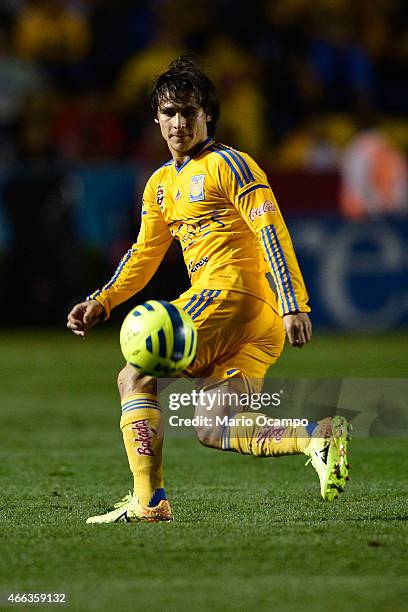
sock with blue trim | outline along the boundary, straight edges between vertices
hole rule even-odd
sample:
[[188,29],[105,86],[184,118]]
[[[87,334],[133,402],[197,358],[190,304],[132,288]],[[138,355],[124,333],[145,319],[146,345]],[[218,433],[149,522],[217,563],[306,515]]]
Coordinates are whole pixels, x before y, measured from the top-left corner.
[[162,415],[157,395],[138,393],[126,397],[122,401],[122,413],[120,425],[131,471],[134,478],[134,494],[142,506],[155,507],[162,499],[166,499],[163,480],[162,455],[163,438]]

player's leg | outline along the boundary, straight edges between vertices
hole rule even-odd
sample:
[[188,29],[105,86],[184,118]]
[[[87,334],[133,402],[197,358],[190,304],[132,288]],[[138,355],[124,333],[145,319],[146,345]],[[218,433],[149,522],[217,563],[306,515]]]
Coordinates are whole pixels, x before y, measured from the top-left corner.
[[316,426],[316,422],[307,428],[303,426],[292,426],[278,427],[267,424],[271,417],[259,411],[251,410],[251,397],[258,395],[261,389],[260,384],[260,378],[256,380],[259,391],[252,391],[248,379],[239,369],[234,377],[202,388],[201,395],[202,401],[197,403],[195,414],[201,424],[196,429],[198,439],[203,445],[213,448],[262,457],[280,456],[304,453],[310,441],[310,435]]
[[131,472],[134,480],[134,493],[127,496],[109,513],[87,519],[91,523],[106,523],[115,522],[119,520],[131,522],[144,521],[167,521],[172,519],[171,509],[166,497],[164,486],[162,461],[163,429],[162,414],[157,395],[157,382],[155,378],[141,374],[134,366],[127,364],[120,372],[118,378],[118,386],[121,399],[122,412],[120,425]]
[[[326,499],[334,499],[343,488],[348,475],[347,456],[348,425],[342,417],[329,418],[318,423],[310,423],[308,427],[273,427],[263,424],[261,412],[251,412],[223,399],[233,392],[237,394],[261,391],[263,379],[267,370],[278,358],[284,345],[284,332],[281,320],[268,304],[250,296],[231,292],[220,296],[219,306],[205,318],[198,319],[199,346],[197,359],[190,373],[203,378],[208,371],[212,380],[208,385],[203,381],[212,400],[206,400],[197,406],[196,416],[211,416],[204,425],[197,428],[198,439],[205,445],[214,448],[265,457],[305,453],[309,456],[320,478],[322,496]],[[233,417],[231,422],[221,423],[225,417]],[[210,369],[202,367],[207,363],[213,364]]]
[[[207,416],[207,420],[201,419],[206,425],[197,426],[197,436],[200,442],[206,446],[217,449],[264,457],[279,456],[304,453],[306,455],[319,476],[321,496],[328,501],[333,501],[344,491],[349,475],[349,468],[347,452],[348,442],[351,436],[351,426],[343,416],[328,417],[315,423],[309,423],[309,427],[297,426],[275,427],[261,424],[263,415],[258,412],[236,412],[235,401],[231,406],[229,398],[235,394],[239,397],[245,385],[237,379],[234,381],[222,382],[207,389],[203,401],[196,408],[195,416]],[[208,406],[211,406],[211,418],[209,419]]]
[[140,374],[134,366],[127,364],[120,373],[118,379],[118,386],[121,400],[122,412],[120,424],[131,471],[134,478],[134,493],[142,506],[153,507],[166,497],[163,481],[162,452],[163,442],[163,424],[162,413],[157,394],[157,383],[156,378]]
[[[260,456],[272,456],[303,453],[309,439],[308,432],[303,428],[286,428],[284,439],[280,428],[275,429],[264,425],[259,425],[260,417],[266,416],[258,412],[251,412],[247,402],[244,409],[239,401],[229,401],[234,397],[261,391],[266,372],[277,360],[283,349],[285,334],[282,320],[267,302],[246,294],[230,291],[221,293],[202,313],[199,307],[194,310],[194,301],[191,307],[193,319],[197,312],[196,322],[198,329],[198,347],[196,359],[190,371],[193,376],[201,379],[201,388],[207,391],[202,404],[197,405],[195,416],[208,418],[197,419],[202,423],[197,429],[198,439],[207,446]],[[225,424],[225,419],[233,418],[233,424]]]

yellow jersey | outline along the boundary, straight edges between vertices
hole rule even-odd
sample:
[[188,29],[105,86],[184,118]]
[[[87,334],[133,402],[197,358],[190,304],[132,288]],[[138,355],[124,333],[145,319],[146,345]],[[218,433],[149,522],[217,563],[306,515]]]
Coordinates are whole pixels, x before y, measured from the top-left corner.
[[[193,156],[177,167],[174,160],[164,163],[149,179],[144,190],[140,233],[136,242],[124,256],[110,281],[101,289],[90,295],[87,299],[97,299],[103,306],[107,318],[113,308],[141,290],[153,276],[173,239],[179,241],[192,286],[197,289],[233,290],[250,294],[270,303],[281,316],[289,313],[309,312],[308,297],[289,234],[265,174],[250,156],[208,138],[201,145]],[[271,271],[276,289],[276,296],[271,290],[265,275]]]

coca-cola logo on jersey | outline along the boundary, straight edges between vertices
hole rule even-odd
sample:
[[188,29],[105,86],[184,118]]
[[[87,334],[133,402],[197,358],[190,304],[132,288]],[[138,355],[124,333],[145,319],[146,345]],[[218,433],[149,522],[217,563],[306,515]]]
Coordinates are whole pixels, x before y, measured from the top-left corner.
[[276,210],[275,206],[271,201],[267,200],[265,202],[256,208],[251,209],[249,213],[249,219],[252,223],[256,218],[261,216],[267,212],[273,212]]

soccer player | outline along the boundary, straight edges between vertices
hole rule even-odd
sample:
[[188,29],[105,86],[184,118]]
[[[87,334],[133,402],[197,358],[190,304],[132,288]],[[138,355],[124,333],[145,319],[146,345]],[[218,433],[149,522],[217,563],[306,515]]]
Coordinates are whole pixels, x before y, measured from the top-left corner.
[[[308,297],[288,232],[265,174],[249,155],[215,141],[214,134],[219,112],[219,103],[214,84],[190,59],[183,57],[172,62],[168,70],[157,78],[151,94],[151,110],[170,151],[171,159],[152,174],[146,185],[143,197],[141,229],[137,241],[124,256],[110,281],[72,309],[68,316],[68,326],[76,335],[84,337],[90,328],[109,317],[111,309],[139,292],[153,276],[173,239],[179,240],[192,287],[173,303],[190,313],[198,331],[197,355],[186,373],[191,377],[211,380],[211,391],[238,388],[259,391],[268,368],[276,362],[282,350],[286,334],[292,347],[303,347],[311,338],[312,330],[309,315]],[[89,518],[88,523],[165,521],[173,519],[164,487],[162,463],[162,413],[157,394],[157,380],[140,372],[128,363],[119,374],[118,384],[122,407],[121,428],[134,484],[134,490],[106,514]],[[234,414],[233,425],[216,427],[212,424],[196,428],[198,438],[205,446],[260,456],[273,456],[306,453],[318,473],[322,498],[334,500],[344,488],[348,473],[347,456],[348,423],[341,417],[329,418],[305,427],[289,427],[284,430],[256,425],[257,414],[219,403],[212,411],[221,416]],[[268,271],[273,277],[277,295],[272,291],[266,277]],[[205,414],[205,406],[198,406],[196,415]]]

